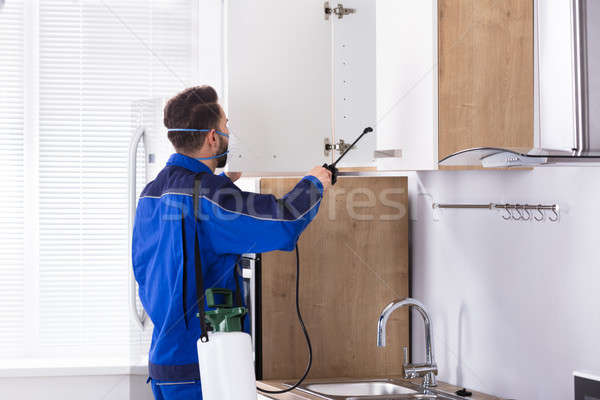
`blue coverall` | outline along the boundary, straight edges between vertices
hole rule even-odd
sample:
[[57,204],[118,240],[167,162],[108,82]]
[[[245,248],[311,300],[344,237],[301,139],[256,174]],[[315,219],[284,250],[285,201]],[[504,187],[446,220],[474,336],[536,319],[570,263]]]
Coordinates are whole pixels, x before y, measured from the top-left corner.
[[[276,250],[293,250],[299,236],[317,213],[323,194],[323,186],[317,178],[309,175],[302,178],[296,186],[281,199],[268,195],[243,192],[226,176],[213,174],[207,166],[198,160],[177,153],[172,155],[164,168],[153,181],[147,184],[139,199],[133,232],[132,253],[134,275],[139,285],[139,297],[154,326],[149,356],[149,378],[152,382],[152,389],[157,400],[185,399],[194,400],[202,398],[196,345],[201,333],[200,321],[196,316],[198,311],[195,279],[194,244],[197,235],[205,288],[218,287],[235,290],[238,277],[232,272],[242,253],[258,253]],[[200,186],[197,213],[194,213],[193,189],[195,178],[199,178]]]

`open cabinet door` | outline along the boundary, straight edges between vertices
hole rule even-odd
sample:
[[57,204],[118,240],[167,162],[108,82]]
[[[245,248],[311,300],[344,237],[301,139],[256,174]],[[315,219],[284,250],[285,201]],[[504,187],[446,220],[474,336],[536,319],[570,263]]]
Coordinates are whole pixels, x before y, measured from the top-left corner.
[[[340,139],[348,144],[352,143],[365,127],[377,128],[376,109],[376,1],[370,0],[344,0],[342,5],[355,11],[341,18],[336,17],[332,18],[333,28],[333,57],[334,61],[333,70],[334,96],[334,135],[333,142],[339,144]],[[338,166],[342,168],[367,167],[375,167],[374,151],[376,143],[377,129],[375,132],[364,137],[347,155]],[[332,162],[343,152],[343,148],[332,153]],[[330,1],[331,5],[335,6],[340,2]]]
[[325,20],[323,0],[284,1],[280,0],[238,0],[226,2],[226,28],[227,109],[231,129],[237,142],[229,160],[229,171],[243,171],[246,175],[258,175],[264,173],[304,173],[314,166],[327,162],[324,152],[324,139],[331,138],[332,124],[331,43],[331,19]]
[[[387,347],[379,348],[375,345],[378,319],[383,308],[395,298],[404,298],[409,296],[407,181],[406,177],[342,177],[323,199],[318,214],[299,239],[300,265],[300,308],[313,345],[313,365],[308,378],[354,377],[388,377],[402,372],[402,346],[409,346],[409,314],[407,309],[397,310],[390,317],[387,327]],[[295,296],[296,261],[294,252],[275,251],[262,255],[260,294],[261,298],[260,317],[261,344],[257,346],[257,360],[262,366],[262,379],[288,379],[292,381],[302,376],[308,359],[306,344],[296,316]],[[261,178],[261,192],[282,196],[297,183],[298,178]]]

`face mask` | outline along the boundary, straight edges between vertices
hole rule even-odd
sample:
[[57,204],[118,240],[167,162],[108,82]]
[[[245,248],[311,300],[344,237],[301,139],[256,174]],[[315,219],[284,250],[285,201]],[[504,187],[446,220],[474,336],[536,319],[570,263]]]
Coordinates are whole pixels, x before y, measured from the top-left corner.
[[218,152],[219,156],[219,157],[217,161],[217,168],[221,168],[225,167],[227,160],[227,154],[229,153],[228,146],[228,141],[227,141],[223,138],[221,138],[220,142],[221,144]]
[[[222,139],[218,154],[214,156],[207,157],[195,158],[198,160],[219,159],[217,162],[217,168],[222,168],[226,165],[228,150],[228,144]],[[167,132],[210,132],[210,129],[167,129]],[[224,137],[229,138],[229,134],[228,134],[215,130],[216,133]]]

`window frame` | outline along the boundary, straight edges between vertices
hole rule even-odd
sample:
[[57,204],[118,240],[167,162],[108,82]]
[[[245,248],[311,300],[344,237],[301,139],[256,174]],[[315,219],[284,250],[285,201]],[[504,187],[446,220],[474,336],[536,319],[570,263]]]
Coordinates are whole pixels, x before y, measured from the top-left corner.
[[[39,209],[40,203],[40,60],[40,0],[23,0],[24,47],[24,85],[23,89],[24,119],[23,131],[24,183],[24,252],[23,256],[24,274],[24,347],[17,358],[0,359],[0,377],[67,375],[99,375],[128,372],[132,374],[142,374],[140,368],[145,369],[140,363],[140,359],[131,354],[131,348],[137,346],[131,342],[131,330],[128,338],[130,351],[121,358],[109,357],[53,358],[41,356],[40,335],[40,217]],[[195,50],[191,58],[193,83],[197,82],[203,75],[208,76],[208,80],[219,92],[225,88],[224,73],[224,33],[223,14],[225,0],[217,0],[205,7],[194,1],[192,29],[196,34],[190,38],[190,44]],[[209,13],[220,18],[217,24],[221,26],[217,44],[204,44],[203,39],[210,33],[211,26],[206,26],[201,22],[206,18],[207,8]],[[208,71],[201,61],[200,53],[203,49],[214,52],[215,46],[220,50],[219,71]],[[139,329],[131,322],[131,329]],[[123,307],[128,308],[128,303],[124,302]],[[140,332],[134,332],[137,337]]]

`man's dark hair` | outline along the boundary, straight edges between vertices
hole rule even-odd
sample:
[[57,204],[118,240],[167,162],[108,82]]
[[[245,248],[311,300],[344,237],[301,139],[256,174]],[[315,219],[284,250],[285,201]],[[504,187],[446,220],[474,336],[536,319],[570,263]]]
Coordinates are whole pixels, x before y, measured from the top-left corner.
[[[164,125],[169,129],[218,129],[218,125],[221,118],[221,109],[218,103],[218,97],[216,92],[211,86],[197,86],[184,90],[175,96],[168,101],[164,109]],[[177,151],[191,152],[200,149],[204,143],[207,132],[169,132],[167,136]]]

